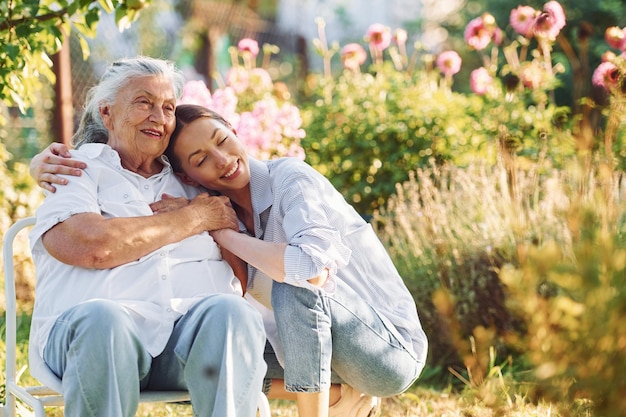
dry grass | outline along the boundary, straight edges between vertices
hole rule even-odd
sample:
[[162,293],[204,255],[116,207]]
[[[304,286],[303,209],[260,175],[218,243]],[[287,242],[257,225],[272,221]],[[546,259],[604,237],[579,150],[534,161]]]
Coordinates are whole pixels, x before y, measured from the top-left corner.
[[[425,388],[415,388],[401,395],[383,399],[382,405],[379,417],[561,417],[589,417],[593,415],[583,406],[578,406],[576,410],[563,410],[563,406],[548,404],[530,404],[525,399],[518,397],[505,406],[495,408],[487,406],[466,393],[453,393]],[[193,417],[192,409],[189,405],[173,404],[140,404],[136,417]],[[270,400],[271,413],[272,417],[298,417],[295,402]],[[50,417],[63,417],[62,408],[50,408],[48,413]],[[32,413],[21,406],[17,416],[24,417],[32,417]]]

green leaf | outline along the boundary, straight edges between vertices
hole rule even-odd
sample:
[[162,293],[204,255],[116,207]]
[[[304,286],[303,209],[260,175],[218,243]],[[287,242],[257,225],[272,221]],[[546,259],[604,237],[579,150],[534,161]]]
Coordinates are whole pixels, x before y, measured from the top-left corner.
[[89,28],[94,31],[93,33],[95,37],[95,30],[98,22],[100,18],[100,9],[98,8],[90,8],[85,15],[85,21]]
[[78,35],[79,45],[80,43],[82,54],[83,59],[85,62],[88,58],[90,54],[90,48],[88,43],[85,37],[81,35]]
[[19,109],[22,113],[25,113],[26,105],[20,94],[16,92],[13,88],[9,88],[9,93],[13,102]]
[[75,1],[71,3],[70,3],[67,9],[67,13],[69,16],[73,16],[78,11],[80,6],[79,2]]
[[112,1],[113,0],[98,0],[98,2],[107,14],[108,13],[112,13],[115,9],[115,7]]
[[39,13],[40,5],[39,0],[24,0],[22,3],[23,11],[24,15],[29,16],[35,16]]
[[20,24],[15,27],[15,33],[18,38],[25,38],[30,37],[31,33],[37,31],[37,27],[33,27],[28,23],[22,23],[24,24]]
[[55,39],[56,37],[55,41],[59,40],[62,42],[64,37],[62,32],[59,28],[55,26],[52,26],[49,28],[49,32]]
[[7,55],[7,56],[13,60],[20,54],[20,50],[19,46],[12,44],[3,44],[1,48]]
[[115,19],[119,30],[122,31],[129,28],[131,24],[136,18],[138,14],[137,11],[128,9],[124,6],[119,6],[115,11]]

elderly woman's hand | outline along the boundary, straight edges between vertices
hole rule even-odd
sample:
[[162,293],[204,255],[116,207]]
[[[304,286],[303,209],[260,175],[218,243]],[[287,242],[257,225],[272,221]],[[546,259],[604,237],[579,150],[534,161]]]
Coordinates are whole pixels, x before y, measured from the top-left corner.
[[183,197],[176,197],[166,194],[161,195],[163,199],[150,204],[150,206],[154,214],[163,213],[176,210],[180,208],[188,205],[190,201]]
[[203,193],[194,198],[189,204],[195,208],[205,224],[205,230],[208,231],[223,229],[232,229],[238,232],[239,228],[237,217],[229,198],[224,196],[211,196],[207,193]]
[[30,164],[30,174],[35,180],[40,187],[51,192],[55,192],[56,188],[53,184],[63,185],[67,184],[67,179],[58,175],[66,175],[79,176],[82,174],[82,170],[86,168],[86,164],[83,162],[72,160],[70,152],[66,145],[59,143],[52,143],[40,153],[33,157]]

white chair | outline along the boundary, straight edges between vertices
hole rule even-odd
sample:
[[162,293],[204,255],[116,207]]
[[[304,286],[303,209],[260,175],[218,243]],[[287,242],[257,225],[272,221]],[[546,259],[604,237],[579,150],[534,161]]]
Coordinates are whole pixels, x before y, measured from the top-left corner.
[[[60,380],[50,371],[50,379],[53,383],[47,385],[31,386],[21,385],[17,378],[16,359],[16,321],[17,303],[15,289],[14,251],[14,239],[20,231],[35,224],[35,217],[29,217],[17,221],[5,232],[3,249],[4,265],[4,274],[6,294],[6,335],[5,339],[6,347],[6,396],[5,417],[16,417],[17,399],[33,409],[35,417],[46,417],[45,407],[52,406],[63,406],[64,402],[60,390]],[[161,402],[168,403],[189,401],[189,394],[185,391],[143,391],[140,396],[140,403]],[[260,417],[271,417],[269,403],[265,395],[261,393],[258,404],[258,413]]]

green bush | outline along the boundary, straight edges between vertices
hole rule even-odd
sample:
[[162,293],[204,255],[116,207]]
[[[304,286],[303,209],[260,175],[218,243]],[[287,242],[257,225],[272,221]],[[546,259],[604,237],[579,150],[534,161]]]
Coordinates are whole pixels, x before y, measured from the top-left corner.
[[[493,163],[501,158],[524,157],[532,161],[548,158],[555,167],[574,154],[577,145],[573,133],[574,121],[569,108],[556,106],[550,92],[559,84],[558,78],[562,65],[558,63],[546,70],[545,61],[551,59],[550,55],[543,56],[536,50],[513,40],[509,45],[494,46],[491,55],[482,54],[485,72],[489,73],[489,85],[479,93],[462,94],[453,89],[454,68],[450,70],[438,60],[450,51],[444,51],[437,57],[422,51],[417,43],[410,58],[399,44],[391,45],[385,53],[386,61],[373,55],[367,72],[346,63],[347,52],[341,52],[345,68],[334,76],[328,72],[310,75],[305,85],[302,104],[303,126],[307,133],[302,143],[307,152],[306,160],[326,176],[362,214],[370,214],[395,193],[395,185],[407,180],[409,171],[426,166],[433,160],[438,164],[451,163],[463,166],[477,159]],[[527,54],[530,58],[527,63],[535,69],[540,80],[529,86],[523,83],[518,56]],[[330,67],[334,52],[318,40],[318,48]],[[505,55],[509,61],[499,63],[499,54]]]
[[[409,172],[435,158],[440,162],[451,159],[462,145],[475,151],[481,147],[480,138],[471,136],[478,128],[474,119],[467,109],[473,107],[476,114],[481,106],[480,100],[437,88],[437,75],[421,72],[410,74],[397,70],[389,63],[385,63],[375,74],[346,71],[334,78],[312,75],[308,80],[307,100],[302,107],[303,125],[308,135],[301,140],[307,152],[307,161],[326,176],[362,214],[369,214],[383,204],[389,196],[395,192],[395,184],[407,180]],[[450,146],[452,136],[456,139],[455,146]]]

